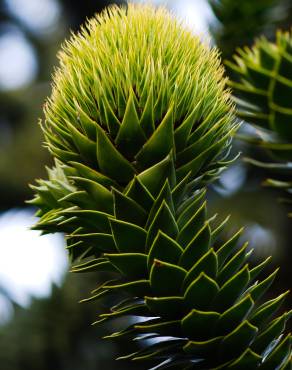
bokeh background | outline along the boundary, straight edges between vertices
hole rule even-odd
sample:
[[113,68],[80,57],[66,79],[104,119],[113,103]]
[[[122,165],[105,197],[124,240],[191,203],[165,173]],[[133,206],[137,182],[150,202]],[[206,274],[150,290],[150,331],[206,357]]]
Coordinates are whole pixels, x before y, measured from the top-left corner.
[[[42,106],[51,89],[51,75],[57,63],[56,54],[62,42],[72,30],[76,31],[84,21],[110,3],[110,1],[82,0],[0,0],[0,365],[3,370],[49,370],[138,369],[137,365],[113,361],[114,357],[127,353],[128,342],[115,344],[100,339],[108,330],[89,325],[97,319],[100,304],[78,304],[98,282],[96,276],[68,274],[67,258],[62,235],[42,236],[28,228],[35,222],[34,210],[24,203],[32,194],[28,184],[33,183],[35,178],[45,177],[45,165],[50,165],[51,159],[42,144],[43,138],[37,121],[42,117]],[[286,206],[277,200],[282,195],[277,191],[261,187],[261,183],[269,174],[264,171],[248,166],[240,158],[208,192],[210,213],[219,213],[221,218],[231,213],[230,233],[242,225],[246,227],[244,237],[250,240],[250,246],[255,249],[254,258],[260,259],[273,254],[273,267],[281,265],[281,271],[272,293],[288,289],[291,284],[291,257],[292,253],[291,220],[287,216]],[[163,3],[206,41],[220,48],[223,59],[230,58],[238,46],[251,45],[254,39],[262,34],[273,40],[277,28],[289,29],[292,22],[292,5],[290,0],[176,0],[152,1],[157,4]],[[237,140],[234,151],[242,151],[241,157],[252,156],[258,159],[265,159],[265,154]]]

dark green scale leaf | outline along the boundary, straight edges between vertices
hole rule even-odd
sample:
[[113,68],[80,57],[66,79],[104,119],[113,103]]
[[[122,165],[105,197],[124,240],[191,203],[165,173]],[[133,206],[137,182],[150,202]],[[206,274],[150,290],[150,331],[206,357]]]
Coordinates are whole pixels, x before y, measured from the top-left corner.
[[93,291],[92,289],[92,293],[95,294],[100,292],[103,291],[105,286],[109,286],[114,284],[115,283],[119,283],[120,281],[119,279],[115,278],[113,279],[111,279],[99,284]]
[[120,281],[116,278],[114,279],[108,280],[102,283],[98,283],[100,284],[93,290],[92,291],[91,293],[95,294],[100,292],[103,291],[104,287],[108,285],[112,285],[113,283],[117,283]]
[[70,162],[69,164],[75,168],[77,173],[80,177],[86,178],[102,185],[106,187],[114,186],[117,187],[117,185],[115,181],[91,168],[81,163],[75,162]]
[[225,148],[223,148],[222,152],[215,161],[212,162],[208,167],[209,170],[206,173],[205,178],[206,178],[205,182],[206,182],[210,181],[210,177],[212,180],[212,176],[217,175],[218,178],[218,176],[222,171],[228,167],[240,157],[240,153],[230,158],[229,156],[231,152],[232,146],[231,148],[231,143],[229,140]]
[[84,273],[101,271],[103,272],[107,271],[108,272],[118,272],[118,270],[108,261],[99,261],[99,259],[95,259],[78,265],[76,265],[71,268],[71,272],[77,272],[79,273],[86,272]]
[[[179,216],[177,221],[178,225],[181,230],[181,234],[186,227],[185,233],[187,234],[188,229],[193,229],[196,224],[195,230],[199,231],[202,226],[203,226],[206,219],[206,202],[201,204],[202,199],[204,199],[206,191],[203,191],[199,197],[195,196],[188,206],[181,212]],[[196,231],[192,232],[196,234]]]
[[[227,119],[224,117],[215,123],[213,127],[204,133],[199,139],[192,143],[189,142],[187,147],[184,150],[177,154],[177,162],[178,166],[182,166],[186,163],[188,163],[195,158],[199,156],[208,148],[212,146],[214,142],[214,138],[220,138],[220,132],[218,129],[216,133],[216,128],[222,126],[222,123]],[[221,129],[221,133],[223,131],[224,125]],[[192,138],[189,140],[192,141]]]
[[[69,131],[68,130],[67,125],[62,125],[57,121],[47,118],[45,124],[48,128],[49,126],[49,130],[46,132],[45,128],[41,126],[45,135],[46,139],[51,141],[53,145],[55,145],[60,148],[65,150],[70,148],[75,147],[74,141],[73,141]],[[81,126],[79,128],[82,130]]]
[[104,336],[103,339],[116,339],[116,338],[120,339],[124,337],[128,338],[130,336],[134,335],[136,332],[135,328],[135,324],[131,324],[133,325],[130,325],[124,329],[120,331],[112,333],[112,334]]
[[167,341],[161,341],[145,348],[132,355],[120,357],[119,359],[126,359],[130,358],[133,360],[144,360],[142,361],[158,358],[165,358],[169,357],[172,353],[176,351],[176,348],[182,347],[181,346],[184,341],[180,339],[171,339]]
[[181,336],[181,321],[179,320],[175,320],[171,321],[161,322],[161,319],[153,319],[155,320],[148,321],[145,323],[136,324],[135,327],[139,332],[146,333],[156,333],[165,336]]
[[102,106],[101,104],[104,114],[108,132],[110,133],[112,137],[115,137],[117,134],[119,130],[120,126],[120,122],[116,116],[116,115],[113,110],[109,101],[106,97],[102,101]]
[[220,248],[219,248],[217,252],[218,260],[219,267],[221,267],[225,262],[228,257],[233,253],[237,246],[237,243],[242,234],[244,229],[242,228],[236,233]]
[[158,260],[154,260],[150,273],[150,283],[154,294],[158,296],[176,296],[180,295],[183,281],[186,275],[186,271],[182,268],[176,265],[168,263]]
[[[103,290],[99,292],[95,294],[94,294],[88,298],[86,298],[81,300],[80,303],[86,303],[96,301],[102,298],[105,298],[109,293],[109,291],[107,290]],[[94,324],[99,323],[100,321],[96,322],[92,323]]]
[[148,268],[150,269],[155,258],[156,259],[174,264],[178,264],[177,263],[183,251],[177,242],[161,231],[159,231],[149,251],[148,258]]
[[230,364],[227,368],[227,369],[240,370],[246,370],[250,369],[250,370],[258,368],[258,366],[261,362],[261,357],[250,349],[248,348],[241,356]]
[[217,279],[218,285],[222,285],[236,273],[242,266],[247,259],[248,258],[248,254],[246,254],[246,249],[249,243],[245,243],[243,247],[225,264],[218,275]]
[[[59,199],[59,202],[67,202],[65,203],[76,205],[81,209],[97,210],[97,205],[92,202],[92,199],[86,191],[85,190],[83,191],[78,191],[72,192],[69,194]],[[57,206],[51,208],[55,208],[59,205],[55,205]]]
[[[37,195],[33,200],[29,201],[29,204],[32,204],[36,206],[40,206],[43,207],[43,204],[46,204],[46,208],[49,207],[48,209],[55,209],[60,208],[60,203],[59,205],[58,200],[61,202],[66,201],[66,197],[70,196],[73,193],[69,192],[69,194],[63,195],[65,194],[60,195],[59,193],[57,197],[55,196],[58,194],[54,193],[54,192],[53,188],[52,190],[47,187],[43,186],[31,186],[31,189],[35,191]],[[61,196],[62,198],[59,197]],[[69,200],[68,203],[70,202]]]
[[131,282],[113,285],[105,285],[104,288],[105,289],[110,291],[127,292],[135,296],[142,297],[151,294],[151,290],[150,285],[148,280],[136,280],[138,281],[133,281]]
[[[197,183],[197,179],[193,180],[187,184],[187,193],[188,195],[178,207],[177,212],[177,216],[179,217],[191,204],[196,203],[197,207],[191,212],[190,210],[190,217],[192,217],[200,207],[205,199],[206,189],[195,190],[195,189],[198,184]],[[192,185],[195,180],[196,184],[193,189]],[[187,219],[186,222],[188,221]]]
[[49,149],[53,156],[61,160],[61,161],[66,163],[72,161],[77,161],[82,162],[82,159],[79,154],[76,153],[69,150],[60,149],[52,144],[50,144],[49,147]]
[[169,183],[167,178],[166,180],[157,198],[156,198],[154,203],[150,211],[147,222],[145,228],[148,229],[158,211],[161,206],[162,202],[165,201],[169,208],[172,214],[174,215],[174,205],[172,201],[171,189],[170,188]]
[[[47,143],[48,145],[52,145],[52,149],[57,148],[65,151],[69,151],[73,150],[73,152],[78,152],[78,149],[76,150],[74,143],[71,137],[68,137],[68,133],[67,129],[63,126],[62,127],[58,126],[55,122],[49,121],[52,125],[49,130],[46,131],[43,129]],[[51,129],[56,129],[54,128],[58,127],[57,131],[58,135],[54,134]],[[61,135],[64,131],[66,132],[65,137],[59,136],[60,133]],[[75,153],[79,156],[80,153]],[[42,125],[41,128],[43,128]]]
[[250,271],[250,281],[252,282],[264,269],[267,266],[271,259],[271,257],[269,257],[262,262],[256,266],[252,269]]
[[176,182],[175,171],[172,152],[170,153],[160,162],[149,168],[138,175],[137,178],[146,188],[150,192],[152,196],[156,198],[167,178],[172,189]]
[[277,312],[285,300],[290,291],[286,291],[288,292],[282,294],[278,297],[265,303],[258,307],[251,317],[250,320],[251,323],[259,328],[263,326],[266,322],[268,320]]
[[72,139],[79,152],[81,156],[86,162],[96,166],[97,163],[96,158],[96,143],[88,138],[88,137],[84,135],[72,124],[68,121],[66,123],[70,131]]
[[218,335],[226,335],[232,331],[243,321],[247,318],[254,306],[254,302],[250,296],[251,295],[247,295],[236,304],[232,306],[221,315],[217,326],[216,331]]
[[139,279],[146,278],[148,274],[147,267],[147,257],[145,254],[135,253],[121,253],[119,254],[106,254],[103,256],[107,257],[110,262],[123,274],[128,278],[135,279]]
[[96,233],[82,234],[78,232],[79,233],[73,234],[68,236],[68,238],[73,240],[76,239],[81,239],[92,246],[93,251],[115,252],[116,250],[116,246],[113,238],[111,234],[100,233]]
[[112,312],[113,311],[119,311],[126,308],[139,303],[141,303],[144,301],[140,298],[134,297],[134,298],[132,297],[124,299],[116,304],[110,308]]
[[74,177],[73,178],[74,182],[76,183],[78,187],[85,189],[90,196],[92,197],[92,201],[95,202],[97,210],[100,211],[105,212],[109,214],[113,214],[113,197],[111,192],[106,188],[100,184],[91,180],[86,178]]
[[114,209],[115,217],[120,220],[135,224],[140,226],[144,226],[147,218],[147,214],[145,210],[138,204],[133,200],[124,194],[115,189],[112,189],[113,194],[114,198]]
[[261,368],[263,370],[272,370],[277,369],[279,368],[279,364],[283,364],[283,362],[289,361],[291,367],[291,334],[288,334],[277,346],[266,359],[263,364]]
[[191,173],[188,173],[174,188],[172,191],[172,197],[175,208],[176,208],[181,204],[184,197],[186,196],[188,188],[187,186],[190,179],[190,177]]
[[141,149],[136,156],[136,160],[145,168],[152,165],[158,161],[162,160],[174,147],[173,117],[173,106],[171,106],[168,111],[161,123]]
[[147,189],[136,176],[135,176],[127,188],[125,194],[136,202],[143,208],[147,211],[149,211],[153,205],[154,199],[151,194]]
[[199,277],[195,280],[192,283],[187,289],[184,296],[185,300],[185,304],[187,308],[191,309],[204,310],[209,308],[212,302],[219,291],[219,287],[215,281],[209,277],[205,273],[201,273]]
[[[177,169],[177,177],[180,181],[187,174],[191,171],[193,177],[198,176],[199,173],[201,169],[205,162],[209,161],[209,162],[214,158],[220,153],[221,153],[224,147],[232,135],[232,132],[230,132],[227,134],[219,140],[217,140],[214,144],[210,145],[207,149],[202,152],[197,156],[189,162],[183,165]],[[234,131],[237,129],[235,128],[232,130]]]
[[272,342],[274,340],[278,338],[281,334],[285,328],[286,322],[290,315],[289,313],[284,313],[282,316],[275,319],[270,323],[266,330],[261,333],[257,338],[253,344],[251,348],[256,352],[260,354],[262,354],[266,349]]
[[188,139],[193,127],[196,123],[199,117],[198,116],[199,111],[198,106],[201,103],[199,102],[197,106],[195,106],[193,110],[177,129],[176,129],[174,134],[176,150],[178,152],[184,149],[187,143]]
[[190,341],[183,347],[184,351],[188,354],[196,355],[196,357],[200,358],[211,355],[209,354],[212,353],[216,353],[218,348],[218,346],[222,341],[222,337],[217,337],[204,341],[200,341],[202,342],[196,341]]
[[[78,240],[74,242],[72,240],[68,240],[67,243],[66,249],[70,252],[68,253],[77,252],[80,257],[80,255],[83,255],[84,251],[84,246],[85,244],[87,250],[87,245],[82,240]],[[76,250],[77,248],[77,251]]]
[[[61,231],[69,233],[70,232],[71,232],[71,234],[73,229],[73,233],[76,229],[78,229],[78,225],[79,217],[73,215],[70,217],[63,217],[63,214],[62,209],[55,214],[55,219],[50,219],[45,218],[45,221],[48,221],[48,223],[53,222],[59,227]],[[83,224],[84,229],[86,229],[90,227],[90,222],[89,220],[87,226],[85,221]],[[71,211],[66,210],[66,214],[68,212],[73,212]],[[59,213],[62,217],[57,217]]]
[[147,240],[146,244],[148,249],[150,248],[159,231],[161,231],[165,233],[170,236],[170,237],[175,239],[177,235],[178,231],[178,228],[176,222],[172,213],[169,207],[165,201],[163,199],[162,203],[149,228],[147,236]]
[[146,138],[140,124],[133,97],[133,91],[129,97],[124,117],[115,140],[117,147],[125,156],[129,157],[133,157],[139,150],[146,141]]
[[[226,282],[221,288],[215,300],[213,307],[214,311],[224,312],[230,306],[234,303],[243,292],[247,286],[249,282],[249,272],[247,264],[246,266],[242,268],[239,272]],[[251,295],[252,299],[254,297]]]
[[116,246],[118,250],[122,253],[136,252],[145,253],[145,247],[147,234],[144,229],[140,227],[130,223],[113,219],[111,219],[110,224]]
[[78,112],[78,120],[80,123],[84,131],[89,138],[94,141],[96,140],[96,130],[97,122],[96,122],[88,116],[86,112],[81,108],[77,100],[77,99],[74,98],[74,104]]
[[81,260],[85,259],[89,257],[92,258],[93,256],[96,257],[100,257],[101,253],[99,252],[100,253],[93,252],[93,248],[85,243],[82,242],[84,241],[80,241],[80,244],[78,241],[74,246],[68,245],[66,249],[69,251],[70,261]]
[[201,257],[188,272],[184,281],[183,288],[184,289],[185,289],[203,272],[210,277],[210,278],[215,279],[217,272],[218,265],[217,256],[212,247],[208,252]]
[[116,281],[117,280],[109,280],[105,282],[104,282],[91,292],[91,296],[88,298],[82,299],[80,302],[80,303],[87,302],[95,301],[110,294],[109,290],[103,288],[106,286],[106,285]]
[[216,312],[202,311],[196,310],[192,310],[189,314],[182,319],[182,328],[183,332],[186,336],[192,340],[199,341],[207,340],[208,338],[213,337],[215,327],[220,316],[220,314]]
[[133,357],[129,357],[134,361],[141,361],[154,360],[164,358],[166,358],[170,356],[177,351],[179,351],[179,349],[181,345],[181,340],[177,340],[171,339],[171,340],[158,343],[155,344],[150,346],[149,350],[145,349],[137,354]]
[[106,175],[115,180],[119,182],[127,182],[131,180],[135,174],[135,170],[131,164],[119,153],[105,133],[102,128],[98,128],[97,133],[97,158],[99,166],[102,172]]
[[[40,219],[37,224],[32,227],[32,230],[39,230],[43,233],[41,234],[44,235],[47,233],[52,232],[60,232],[63,228],[58,226],[59,222],[64,218],[58,214],[62,211],[58,209],[54,210],[56,209],[53,210],[48,212],[44,215]],[[66,230],[63,231],[66,232]]]
[[258,284],[253,287],[249,292],[249,293],[251,296],[255,301],[261,298],[263,294],[267,291],[273,282],[279,269],[276,269],[273,273],[264,280]]
[[138,304],[127,307],[121,310],[105,314],[101,314],[99,317],[103,319],[110,319],[119,317],[130,316],[142,316],[146,317],[149,316],[149,311],[145,304]]
[[[190,104],[193,105],[193,100],[191,95],[193,95],[189,93],[189,88],[191,87],[192,83],[191,79],[189,79],[182,90],[182,95],[178,96],[178,100],[175,106],[175,110],[174,114],[175,120],[175,126],[178,126],[178,124],[182,124],[185,119],[187,119],[187,115],[190,113],[188,108],[190,107]],[[198,124],[197,119],[199,122],[199,117],[201,113],[200,105],[201,105],[197,100],[197,117],[193,117],[195,118],[194,122]],[[181,71],[177,70],[178,74],[179,73],[183,71],[183,68]],[[166,104],[170,104],[166,100]],[[177,125],[177,121],[179,121],[178,123]],[[195,128],[194,126],[193,131]]]
[[173,297],[145,297],[145,301],[147,306],[151,312],[155,315],[161,316],[164,319],[176,319],[180,317],[183,313],[184,306],[183,305],[183,298],[181,297],[171,296]]
[[[184,251],[179,261],[179,265],[187,269],[187,270],[191,269],[196,262],[207,252],[210,246],[210,228],[207,222],[204,227],[199,231],[187,246]],[[182,243],[178,237],[178,242]]]
[[68,210],[60,211],[59,214],[61,215],[65,215],[67,221],[68,219],[69,222],[68,217],[78,217],[78,223],[80,227],[80,223],[81,224],[85,227],[87,227],[97,232],[106,233],[110,233],[111,230],[110,227],[109,219],[110,215],[106,213],[97,211],[89,210],[67,209]]
[[154,333],[149,333],[151,334],[139,334],[132,340],[135,341],[142,341],[152,339],[156,339],[160,336],[159,335]]
[[211,238],[211,244],[213,245],[217,240],[230,218],[230,216],[227,216],[213,231],[212,229]]
[[219,356],[221,360],[225,361],[233,359],[242,354],[250,345],[258,333],[258,329],[247,321],[244,321],[232,332],[229,335],[225,336],[222,342],[219,347]]
[[193,131],[190,135],[188,141],[188,145],[191,145],[200,140],[200,138],[204,136],[205,133],[209,130],[211,126],[215,124],[215,118],[218,115],[214,114],[216,110],[216,104],[215,104],[207,111],[205,107],[205,112],[200,113],[200,117],[198,121],[196,126]]

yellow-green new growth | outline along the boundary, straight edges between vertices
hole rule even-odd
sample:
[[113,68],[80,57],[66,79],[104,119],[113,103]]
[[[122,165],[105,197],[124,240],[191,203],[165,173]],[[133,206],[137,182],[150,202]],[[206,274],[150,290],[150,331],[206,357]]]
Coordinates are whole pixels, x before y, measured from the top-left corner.
[[113,7],[88,22],[79,33],[66,42],[59,56],[60,66],[55,75],[52,95],[45,107],[45,121],[43,125],[48,146],[53,154],[65,163],[72,161],[81,162],[95,169],[119,183],[125,184],[136,174],[165,158],[171,151],[175,158],[178,178],[182,178],[191,171],[192,178],[210,171],[209,175],[214,176],[225,163],[219,163],[218,155],[223,155],[230,143],[231,135],[235,128],[233,111],[229,98],[229,92],[225,90],[225,81],[217,50],[211,50],[163,8],[130,4],[127,9],[123,8]]
[[[157,365],[154,369],[209,370],[219,369],[270,370],[288,370],[291,336],[283,336],[285,325],[291,313],[276,315],[287,294],[263,303],[259,301],[274,279],[276,272],[259,280],[255,280],[267,264],[267,260],[254,267],[249,264],[250,253],[246,244],[238,248],[241,231],[237,232],[227,242],[222,242],[220,234],[227,221],[217,222],[207,214],[204,189],[195,190],[214,178],[226,163],[223,159],[228,153],[232,133],[236,126],[217,51],[211,51],[163,9],[131,5],[126,9],[113,8],[90,21],[80,34],[72,37],[60,55],[61,65],[56,74],[52,97],[46,105],[44,129],[49,148],[57,159],[54,170],[48,170],[49,180],[39,180],[33,204],[39,207],[38,215],[41,219],[36,227],[44,232],[63,232],[66,236],[68,251],[73,261],[80,261],[72,267],[74,272],[107,272],[99,277],[99,284],[88,300],[104,299],[105,310],[98,319],[102,322],[120,317],[132,316],[131,325],[110,336],[143,341],[142,349],[124,357],[138,361],[152,360]],[[143,339],[156,339],[154,345]]]

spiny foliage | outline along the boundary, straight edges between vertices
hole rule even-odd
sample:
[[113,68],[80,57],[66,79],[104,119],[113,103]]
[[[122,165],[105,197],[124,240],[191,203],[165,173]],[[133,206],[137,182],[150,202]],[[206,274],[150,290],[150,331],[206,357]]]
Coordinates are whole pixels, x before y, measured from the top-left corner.
[[[289,369],[290,336],[283,336],[286,323],[290,316],[289,312],[275,316],[288,292],[262,303],[260,299],[273,282],[277,271],[257,281],[258,276],[269,263],[268,259],[252,267],[249,263],[251,251],[247,249],[247,243],[240,243],[241,229],[224,243],[220,242],[220,234],[228,220],[215,224],[214,217],[208,218],[206,212],[205,191],[198,191],[191,196],[185,196],[189,193],[188,176],[180,182],[176,181],[173,160],[169,157],[132,180],[128,188],[122,191],[112,188],[113,202],[106,203],[113,213],[100,212],[86,206],[104,203],[104,199],[99,195],[84,192],[83,196],[71,190],[64,174],[69,168],[57,163],[58,171],[51,172],[49,181],[44,181],[37,190],[39,194],[38,201],[46,199],[52,208],[59,202],[60,211],[56,210],[53,229],[67,233],[68,248],[73,255],[83,253],[82,257],[89,256],[86,260],[73,266],[72,272],[105,272],[112,273],[110,280],[99,281],[99,285],[86,301],[94,301],[104,297],[110,306],[100,317],[97,323],[121,317],[133,316],[132,324],[123,331],[111,334],[109,338],[128,338],[138,340],[153,339],[160,340],[154,344],[146,344],[143,349],[123,358],[140,361],[153,360],[161,362],[157,369],[272,369]],[[50,231],[51,226],[48,218],[46,225],[39,223],[41,229]],[[73,205],[79,196],[79,208]],[[115,298],[115,305],[111,307],[112,298]],[[91,183],[100,186],[96,180]]]
[[[246,121],[255,125],[260,133],[259,138],[250,138],[250,141],[266,149],[278,159],[292,161],[292,155],[292,42],[292,37],[290,32],[277,32],[277,43],[272,43],[261,37],[250,50],[250,48],[239,49],[232,62],[226,62],[233,76],[233,81],[230,83],[237,98],[238,110],[238,115]],[[251,161],[257,165],[286,172],[291,175],[291,169],[289,165],[282,164],[267,164]],[[291,193],[292,182],[285,182],[269,179],[266,184],[286,189]]]
[[[159,363],[156,369],[257,369],[289,369],[290,337],[283,334],[289,312],[270,320],[285,299],[286,293],[263,304],[258,301],[274,279],[276,272],[260,281],[254,281],[268,261],[253,267],[248,266],[249,253],[246,244],[237,249],[240,231],[223,244],[216,241],[226,221],[214,226],[214,218],[207,218],[203,184],[217,176],[224,163],[222,159],[228,154],[231,137],[236,125],[216,51],[211,51],[163,9],[156,10],[149,6],[130,6],[127,10],[114,8],[88,23],[87,27],[67,44],[61,56],[61,67],[56,74],[53,94],[45,109],[46,120],[43,126],[49,148],[57,160],[48,180],[39,180],[33,204],[39,206],[38,214],[41,218],[36,228],[49,232],[61,231],[65,233],[71,258],[79,260],[72,270],[77,272],[102,271],[112,274],[112,280],[101,281],[90,300],[111,296],[120,302],[100,316],[100,321],[126,316],[144,318],[144,322],[135,323],[121,332],[113,334],[112,338],[123,336],[142,340],[145,349],[125,357],[135,360],[151,359]],[[160,340],[152,346],[146,339]]]
[[[267,326],[267,319],[278,309],[286,294],[259,305],[258,300],[273,280],[275,273],[253,285],[254,279],[263,268],[267,261],[254,268],[249,268],[247,262],[250,255],[246,244],[237,250],[235,246],[241,232],[236,233],[225,245],[216,245],[216,238],[223,225],[218,228],[211,228],[212,222],[206,218],[206,205],[203,200],[203,194],[199,193],[191,199],[175,204],[170,190],[168,197],[162,195],[168,187],[168,180],[157,195],[150,212],[145,226],[140,229],[140,239],[133,242],[132,233],[124,233],[124,227],[134,228],[133,220],[112,221],[112,230],[118,253],[107,253],[100,259],[75,267],[74,271],[87,271],[99,269],[100,264],[107,264],[121,273],[116,280],[101,284],[94,292],[93,299],[112,294],[122,289],[130,293],[132,297],[112,307],[110,311],[99,318],[103,321],[125,315],[141,316],[148,319],[141,324],[139,321],[121,332],[111,334],[111,338],[127,336],[136,339],[159,339],[158,343],[125,357],[135,360],[166,359],[157,369],[172,368],[186,369],[241,368],[255,369],[261,366],[272,369],[275,365],[289,366],[289,337],[285,338],[274,353],[266,349],[280,334],[289,313],[280,316]],[[276,359],[275,352],[281,352],[281,357]],[[169,205],[169,214],[165,210],[165,204]],[[276,331],[274,324],[282,322]],[[269,357],[264,361],[265,354]]]
[[43,127],[48,146],[54,156],[66,163],[74,161],[93,168],[117,183],[125,185],[137,174],[161,160],[172,151],[176,161],[177,176],[182,179],[188,172],[192,172],[191,179],[204,174],[207,179],[218,174],[218,168],[223,166],[216,157],[229,147],[231,133],[235,127],[229,96],[225,88],[226,81],[222,78],[223,72],[216,50],[210,50],[187,30],[164,9],[155,9],[149,6],[139,6],[129,5],[128,10],[113,8],[89,21],[80,34],[73,36],[65,45],[59,56],[61,66],[55,74],[53,92],[45,107],[45,120]]
[[251,122],[263,128],[275,131],[283,141],[287,141],[292,140],[292,129],[291,116],[292,112],[291,91],[291,85],[292,77],[291,73],[292,65],[292,38],[290,33],[277,32],[277,43],[272,43],[264,38],[260,38],[250,50],[250,48],[238,49],[238,55],[233,56],[235,63],[229,62],[226,63],[234,72],[236,79],[231,85],[235,94],[239,96],[239,110],[242,117]]

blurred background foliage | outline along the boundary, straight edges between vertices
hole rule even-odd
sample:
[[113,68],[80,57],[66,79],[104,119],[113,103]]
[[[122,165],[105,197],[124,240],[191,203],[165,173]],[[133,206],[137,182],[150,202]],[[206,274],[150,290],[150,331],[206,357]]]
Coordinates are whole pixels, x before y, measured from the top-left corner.
[[119,347],[109,341],[105,341],[100,337],[107,334],[106,330],[99,329],[98,336],[95,330],[90,326],[97,317],[99,309],[92,304],[78,304],[81,294],[88,290],[89,283],[94,283],[91,277],[78,276],[74,274],[69,274],[61,288],[53,286],[51,297],[40,299],[33,299],[28,310],[14,303],[14,319],[0,328],[0,362],[3,369],[12,370],[77,370],[108,369],[135,370],[137,365],[128,364],[124,361],[116,362],[114,356],[121,351],[126,351],[127,343],[118,343]]
[[253,44],[255,38],[263,35],[267,36],[271,40],[275,38],[275,33],[277,29],[288,29],[291,27],[292,11],[292,4],[290,0],[242,0],[238,1],[228,0],[209,0],[209,3],[216,17],[216,21],[210,25],[210,30],[216,44],[221,50],[223,59],[230,58],[238,47],[249,46]]
[[[77,30],[84,21],[113,1],[81,0],[0,0],[0,211],[4,212],[15,207],[25,207],[24,203],[31,195],[27,184],[33,182],[35,178],[45,177],[45,165],[50,165],[50,158],[45,148],[41,146],[43,138],[37,122],[42,115],[42,106],[46,96],[50,94],[51,75],[57,63],[56,54],[62,42],[71,30]],[[10,299],[13,315],[7,322],[0,324],[0,363],[3,370],[44,370],[48,369],[62,370],[125,369],[138,368],[135,364],[131,367],[128,363],[116,362],[112,359],[126,352],[127,343],[121,343],[117,346],[100,339],[104,334],[89,325],[97,319],[100,303],[86,305],[76,303],[94,288],[98,276],[78,276],[68,274],[61,287],[53,286],[51,297],[43,298],[33,298],[29,307],[23,307],[16,303],[0,280],[0,295]],[[264,170],[245,165],[240,159],[222,175],[222,179],[209,190],[210,213],[220,213],[220,218],[232,214],[230,232],[242,225],[246,226],[245,238],[249,238],[251,247],[255,249],[255,258],[273,254],[275,264],[281,266],[280,277],[274,287],[274,293],[288,289],[290,284],[291,248],[291,221],[287,216],[287,207],[276,200],[281,194],[274,189],[262,188],[261,183],[268,175]],[[204,7],[209,5],[214,13],[209,25],[213,42],[220,48],[223,58],[230,58],[238,46],[251,45],[254,39],[264,33],[272,41],[277,28],[289,29],[292,23],[292,6],[290,0],[205,0]],[[266,156],[262,151],[238,141],[234,150],[261,160]],[[13,72],[15,55],[31,64],[30,71],[15,79]],[[179,1],[172,0],[167,3],[174,10],[198,0]],[[19,52],[13,53],[13,47]],[[5,54],[8,49],[12,51]]]

